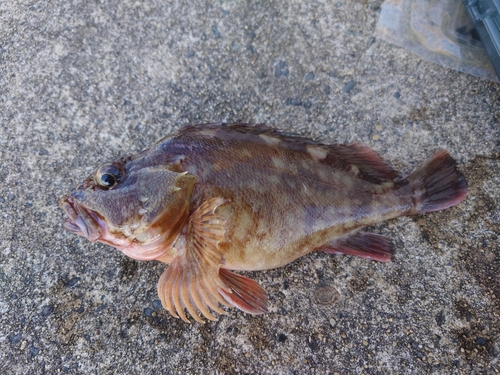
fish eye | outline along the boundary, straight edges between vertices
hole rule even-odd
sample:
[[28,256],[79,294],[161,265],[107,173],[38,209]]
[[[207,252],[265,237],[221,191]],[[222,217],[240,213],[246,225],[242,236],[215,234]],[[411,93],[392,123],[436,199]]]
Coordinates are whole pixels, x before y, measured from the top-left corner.
[[102,166],[97,170],[94,180],[97,186],[104,190],[110,189],[114,187],[123,180],[124,174],[123,169],[118,166],[114,164],[106,164]]

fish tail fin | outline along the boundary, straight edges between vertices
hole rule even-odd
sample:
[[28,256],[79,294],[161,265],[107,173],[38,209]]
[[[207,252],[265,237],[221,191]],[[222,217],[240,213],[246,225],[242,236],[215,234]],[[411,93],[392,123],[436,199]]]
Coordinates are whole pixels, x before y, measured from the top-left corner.
[[419,214],[441,210],[457,205],[467,197],[467,182],[462,173],[456,169],[456,162],[449,154],[446,150],[440,150],[432,156],[419,168],[411,174],[407,179],[413,187],[414,207],[411,214]]

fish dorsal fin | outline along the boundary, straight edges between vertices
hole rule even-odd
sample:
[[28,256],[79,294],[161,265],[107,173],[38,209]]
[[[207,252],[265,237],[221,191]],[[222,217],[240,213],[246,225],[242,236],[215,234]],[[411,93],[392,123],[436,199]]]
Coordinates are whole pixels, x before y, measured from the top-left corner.
[[370,182],[377,183],[392,181],[396,178],[397,174],[390,165],[379,156],[373,149],[360,143],[353,143],[346,145],[335,144],[327,145],[296,134],[284,132],[261,124],[253,125],[238,123],[236,124],[204,124],[194,125],[181,129],[180,133],[196,133],[203,136],[209,130],[214,133],[212,135],[229,142],[233,139],[262,143],[272,147],[278,147],[308,154],[318,162],[326,164],[335,169],[345,171]]
[[196,321],[203,323],[202,318],[198,315],[198,311],[208,319],[214,321],[218,319],[212,315],[209,309],[220,314],[227,313],[220,308],[219,304],[227,306],[233,305],[248,313],[257,314],[267,312],[267,297],[261,286],[254,281],[221,268],[223,257],[219,244],[229,242],[226,237],[227,227],[224,217],[215,213],[216,208],[227,201],[221,198],[212,198],[205,202],[190,216],[185,241],[175,245],[178,253],[160,278],[158,285],[158,293],[164,307],[175,317],[179,317],[184,321],[189,322],[184,310],[185,308]]
[[383,182],[392,181],[397,177],[397,173],[393,169],[390,164],[383,160],[378,153],[369,147],[357,142],[346,145],[336,145],[322,146],[327,148],[329,152],[325,158],[324,162],[330,164],[335,167],[358,174],[362,178],[374,182]]

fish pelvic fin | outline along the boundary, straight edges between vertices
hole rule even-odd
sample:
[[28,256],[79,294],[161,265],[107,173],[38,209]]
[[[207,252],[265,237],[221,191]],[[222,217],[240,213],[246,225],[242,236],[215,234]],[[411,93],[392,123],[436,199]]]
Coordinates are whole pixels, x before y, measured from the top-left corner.
[[432,156],[419,168],[410,175],[407,179],[412,186],[414,197],[414,207],[411,214],[419,214],[441,210],[457,205],[465,199],[468,193],[467,186],[467,182],[462,173],[456,169],[456,162],[449,154],[446,150],[440,150]]
[[370,259],[382,262],[388,262],[392,260],[393,250],[390,241],[384,237],[380,235],[360,231],[353,234],[333,241],[320,249],[322,251],[331,254],[343,254],[356,256],[361,258]]
[[171,263],[161,276],[158,285],[158,294],[164,308],[170,312],[176,318],[180,317],[185,322],[190,322],[186,315],[185,310],[198,322],[203,323],[203,319],[197,313],[212,321],[218,320],[210,311],[220,314],[227,314],[219,305],[231,306],[222,296],[221,291],[231,295],[231,289],[220,276],[219,272],[223,257],[219,244],[228,241],[226,237],[226,220],[222,216],[215,213],[216,208],[227,201],[221,198],[214,198],[206,201],[189,217],[185,245],[178,248],[177,254]]

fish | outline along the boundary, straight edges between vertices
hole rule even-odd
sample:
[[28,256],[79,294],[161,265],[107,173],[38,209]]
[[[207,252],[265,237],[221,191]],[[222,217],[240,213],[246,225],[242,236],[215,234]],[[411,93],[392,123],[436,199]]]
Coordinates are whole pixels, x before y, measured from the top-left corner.
[[243,275],[241,271],[259,271],[281,267],[311,252],[320,251],[330,254],[344,254],[382,262],[390,261],[394,252],[390,240],[380,235],[363,231],[364,227],[401,216],[423,214],[452,207],[463,201],[467,195],[467,181],[457,168],[455,161],[446,150],[439,150],[406,178],[399,177],[395,170],[372,149],[360,143],[327,145],[304,137],[264,126],[238,123],[189,125],[162,139],[138,154],[122,157],[102,165],[76,188],[61,198],[60,205],[67,216],[63,224],[66,229],[91,241],[113,246],[129,257],[141,261],[160,261],[168,265],[158,281],[157,291],[163,306],[173,316],[190,323],[189,316],[199,323],[218,320],[218,314],[226,314],[224,307],[235,307],[249,314],[257,315],[269,312],[267,293],[259,283]]

